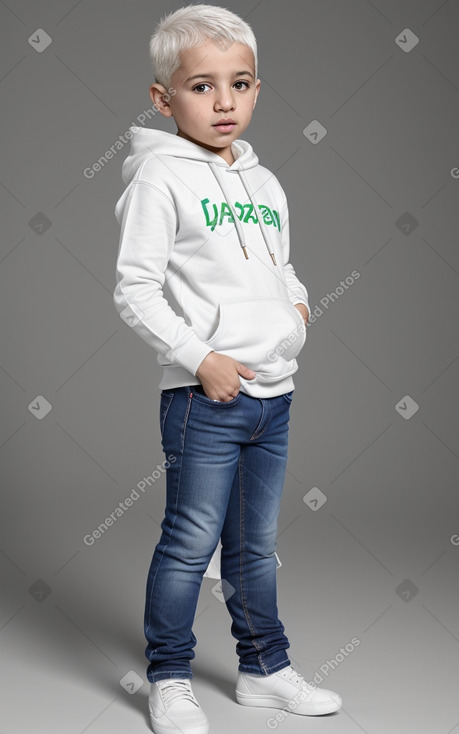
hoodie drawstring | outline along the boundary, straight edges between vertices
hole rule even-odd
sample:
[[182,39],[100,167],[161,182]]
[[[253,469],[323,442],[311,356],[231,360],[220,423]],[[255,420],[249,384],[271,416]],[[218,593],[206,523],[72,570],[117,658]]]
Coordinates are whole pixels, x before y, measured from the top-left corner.
[[[232,214],[239,241],[245,257],[248,260],[245,237],[243,228],[230,201],[230,197],[220,173],[218,165],[212,162],[207,162],[213,172],[216,179],[223,193],[225,199]],[[258,223],[267,249],[274,265],[277,266],[274,253],[271,247],[265,223],[260,217],[258,207],[253,194],[250,190],[248,182],[243,171],[236,171],[239,175],[242,183],[249,199],[257,214]]]

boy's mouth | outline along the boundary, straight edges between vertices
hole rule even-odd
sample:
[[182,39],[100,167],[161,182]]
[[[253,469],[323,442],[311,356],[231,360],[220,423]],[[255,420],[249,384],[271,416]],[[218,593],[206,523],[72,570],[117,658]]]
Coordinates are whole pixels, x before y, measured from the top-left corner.
[[236,124],[232,119],[228,119],[226,120],[221,120],[213,126],[218,130],[222,132],[228,132],[233,130]]

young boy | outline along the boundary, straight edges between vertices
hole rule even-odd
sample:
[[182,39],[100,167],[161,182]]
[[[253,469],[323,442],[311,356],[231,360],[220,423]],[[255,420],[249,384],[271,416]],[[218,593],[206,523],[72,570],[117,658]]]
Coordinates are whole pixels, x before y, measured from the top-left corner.
[[[201,583],[220,539],[222,588],[239,659],[235,699],[242,705],[286,708],[299,715],[323,715],[340,709],[342,699],[335,693],[310,685],[294,670],[286,653],[289,643],[276,609],[276,544],[277,524],[287,460],[289,412],[292,400],[297,357],[304,344],[309,313],[308,294],[289,261],[289,228],[287,199],[276,177],[260,164],[250,144],[239,138],[250,122],[260,88],[255,37],[247,23],[227,9],[210,5],[191,5],[169,14],[159,24],[149,43],[156,81],[150,88],[151,99],[164,117],[173,117],[179,131],[175,133],[132,127],[131,151],[123,166],[123,180],[128,186],[115,207],[121,230],[114,301],[119,314],[156,352],[163,370],[160,385],[160,431],[167,460],[165,517],[148,574],[145,613],[151,724],[155,734],[206,734],[210,724],[191,689],[191,662],[197,640],[192,629]],[[177,304],[174,311],[163,291],[166,286]]]

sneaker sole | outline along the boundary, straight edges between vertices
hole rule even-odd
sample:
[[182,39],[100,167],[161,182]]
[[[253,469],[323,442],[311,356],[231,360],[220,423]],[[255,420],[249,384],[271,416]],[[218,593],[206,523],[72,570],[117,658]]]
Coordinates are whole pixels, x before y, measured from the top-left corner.
[[290,713],[295,713],[298,715],[316,716],[335,712],[341,707],[342,703],[341,699],[336,701],[331,701],[322,705],[319,712],[316,706],[312,707],[309,711],[305,702],[298,704],[297,708],[290,708],[288,705],[290,701],[282,697],[245,694],[236,690],[236,700],[240,705],[271,708],[286,709]]
[[202,724],[191,728],[191,727],[182,728],[178,726],[173,726],[172,724],[167,726],[157,723],[155,719],[150,714],[151,727],[154,734],[208,734],[209,730],[209,724]]

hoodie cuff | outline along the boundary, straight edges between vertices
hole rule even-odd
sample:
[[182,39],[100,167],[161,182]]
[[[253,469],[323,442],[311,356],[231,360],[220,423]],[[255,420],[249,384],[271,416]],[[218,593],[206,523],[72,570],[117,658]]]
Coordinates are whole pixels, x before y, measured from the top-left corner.
[[309,313],[309,317],[311,314],[311,310],[309,304],[310,303],[306,300],[298,298],[297,298],[292,301],[292,305],[294,305],[295,307],[296,304],[301,303],[307,307]]
[[181,346],[173,351],[172,356],[173,361],[177,361],[196,376],[196,373],[201,363],[207,355],[214,350],[209,346],[200,340],[198,336],[194,335]]

